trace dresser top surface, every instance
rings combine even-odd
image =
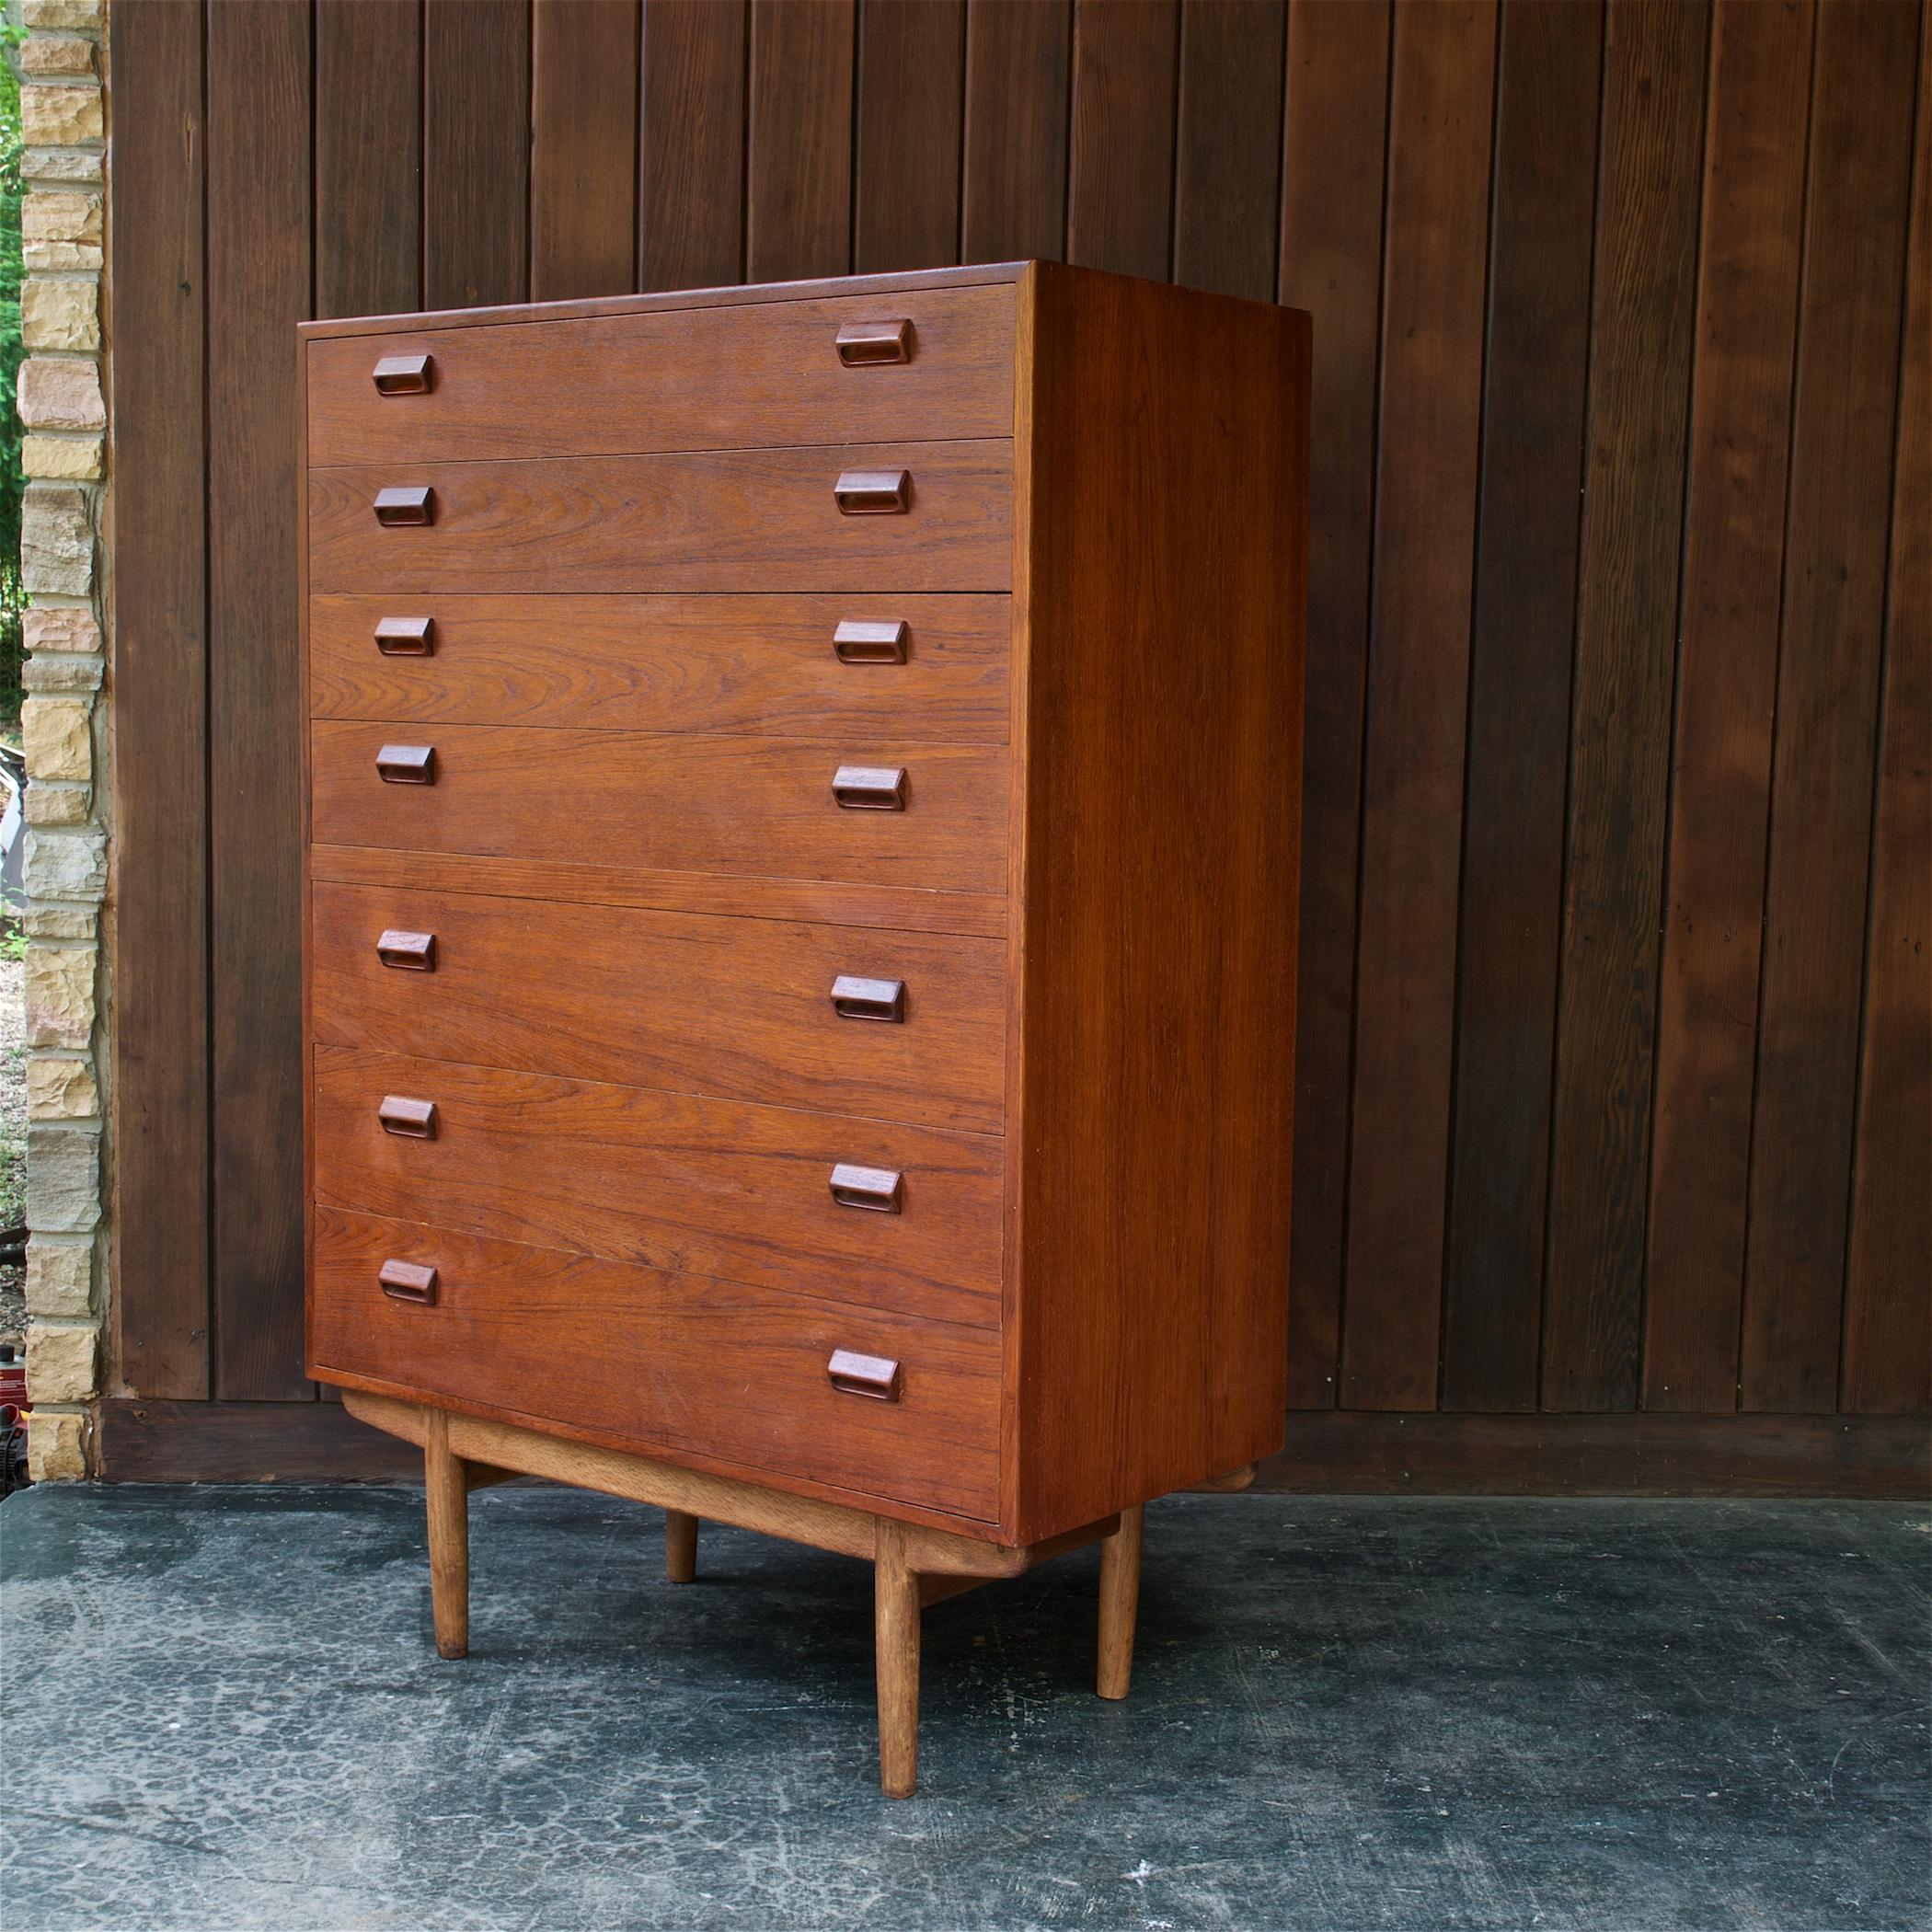
[[[1025,260],[896,273],[864,275],[607,296],[551,303],[526,303],[477,308],[394,314],[299,323],[298,337],[305,341],[341,336],[397,332],[413,328],[443,329],[516,322],[585,319],[669,311],[1015,283],[1032,264]]]

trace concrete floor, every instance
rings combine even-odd
[[[1093,1551],[928,1612],[922,1795],[891,1804],[874,1785],[868,1573],[853,1562],[707,1528],[696,1588],[663,1583],[657,1514],[592,1496],[520,1487],[475,1497],[473,1655],[441,1664],[431,1649],[420,1491],[63,1488],[29,1490],[1,1505],[7,1805],[0,1919],[9,1932],[406,1928],[406,1932],[593,1932],[633,1927],[1274,1932],[1274,1928],[1922,1928],[1932,1923],[1927,1718],[1932,1509],[1907,1505],[1187,1498],[1150,1510],[1139,1667],[1126,1705],[1092,1696]]]

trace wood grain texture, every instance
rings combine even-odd
[[[531,17],[529,0],[424,0],[423,40],[426,86],[424,121],[424,299],[431,310],[524,300],[528,293]]]
[[[327,1045],[375,1046],[432,1059],[678,1090],[838,1114],[983,1133],[1000,1133],[1006,945],[991,940],[585,906],[535,918],[526,902],[316,883],[313,889],[314,1037]],[[830,1008],[830,986],[842,973],[904,982],[907,1019],[901,1025],[840,1020]],[[435,932],[438,967],[432,975],[397,973],[379,965],[374,942],[391,926]]]
[[[1068,115],[1072,0],[972,0],[967,21],[967,68],[961,213],[962,259],[968,262],[1063,258],[1065,252]]]
[[[317,1207],[310,1364],[321,1379],[362,1376],[457,1406],[526,1409],[534,1394],[528,1363],[544,1361],[543,1415],[674,1455],[684,1451],[795,1479],[991,1521],[995,1516],[1000,1361],[996,1340],[983,1329],[880,1314],[776,1291],[761,1290]],[[890,1356],[903,1363],[900,1399],[885,1403],[839,1393],[825,1377],[826,1360],[840,1346]],[[375,1287],[375,1271],[390,1257],[434,1264],[440,1273],[436,1305],[427,1308],[391,1301]]]
[[[448,1428],[453,1449],[468,1463],[584,1487],[868,1560],[876,1555],[879,1515],[862,1506],[784,1491],[764,1481],[751,1482],[686,1463],[676,1464],[596,1446],[587,1440],[536,1433],[510,1420],[451,1410]],[[984,1523],[908,1508],[894,1516],[904,1528],[907,1560],[923,1575],[958,1575],[984,1581],[1020,1575],[1038,1562],[1114,1532],[1117,1520],[1102,1519],[1074,1535],[1024,1547],[998,1544]],[[428,1430],[423,1406],[378,1393],[357,1391],[346,1399],[354,1417],[405,1442],[420,1444]]]
[[[99,1407],[97,1441],[102,1474],[110,1482],[174,1482],[258,1483],[287,1482],[414,1482],[422,1477],[422,1455],[351,1420],[339,1401],[241,1403],[126,1397],[105,1400]]]
[[[328,316],[377,315],[421,305],[423,77],[420,0],[316,0],[314,17],[315,208],[314,218],[315,313]]]
[[[1719,1496],[1890,1498],[1921,1502],[1932,1492],[1932,1441],[1920,1418],[1601,1414],[1495,1415],[1290,1414],[1287,1450],[1263,1466],[1258,1489],[1267,1492],[1619,1496]]]
[[[964,109],[965,0],[868,0],[859,17],[859,84],[853,266],[859,273],[938,266],[959,261],[962,116]]]
[[[1675,659],[1708,27],[1703,8],[1613,0],[1607,14],[1581,567],[1574,681],[1543,1345],[1542,1407],[1558,1410],[1630,1409],[1637,1397],[1671,689]]]
[[[433,1626],[437,1652],[444,1660],[459,1660],[467,1655],[469,1581],[466,1466],[450,1451],[448,1415],[433,1409],[425,1416],[424,1472]]]
[[[1432,1416],[1290,1412],[1287,1448],[1264,1465],[1257,1492],[1547,1494],[1744,1494],[1921,1499],[1932,1491],[1932,1445],[1919,1416]],[[421,1452],[349,1416],[339,1404],[120,1400],[102,1403],[99,1428],[109,1481],[411,1481],[420,1477]],[[599,1454],[575,1443],[453,1415],[453,1437],[474,1457],[514,1441],[544,1475],[600,1466]],[[712,1504],[720,1491],[775,1514],[809,1505],[794,1494],[654,1464],[676,1497]],[[352,1393],[348,1402],[393,1415],[406,1406]],[[983,1558],[1010,1559],[1013,1554],[984,1542],[966,1546]],[[638,1459],[612,1455],[605,1464],[635,1470]],[[917,1527],[917,1535],[938,1540],[943,1532]],[[663,1489],[642,1499],[663,1505]],[[698,1513],[730,1521],[709,1506]]]
[[[857,0],[752,0],[745,235],[748,280],[779,282],[848,272],[852,266],[851,184]]]
[[[993,894],[1006,888],[1008,760],[1004,750],[899,743],[869,737],[857,743],[441,724],[417,734],[433,741],[434,782],[402,790],[379,777],[375,761],[396,727],[323,719],[312,726],[315,835],[321,843],[565,860],[588,848],[664,869],[862,881]],[[849,764],[904,770],[903,811],[845,811],[833,799],[834,773]]]
[[[1536,1408],[1568,716],[1574,628],[1601,47],[1601,8],[1548,0],[1512,0],[1501,14],[1468,722],[1447,1236],[1443,1283],[1441,1406],[1467,1411]]]
[[[1069,262],[1159,280],[1167,280],[1171,269],[1175,102],[1180,0],[1076,0],[1074,21],[1066,256]]]
[[[1739,1404],[1753,1410],[1831,1411],[1837,1402],[1865,940],[1887,560],[1920,9],[1855,2],[1821,9],[1818,28],[1777,693]]]
[[[310,339],[310,462],[318,465],[631,454],[780,444],[1010,437],[1013,423],[1012,290],[990,287],[668,311],[565,323],[532,320],[492,331],[436,327]],[[906,363],[848,369],[836,355],[836,334],[845,324],[889,317],[913,323],[913,355]],[[435,386],[426,395],[385,398],[374,390],[371,370],[383,356],[430,353]]]
[[[293,1331],[301,1301],[301,1160],[290,1117],[291,1086],[300,1066],[300,695],[287,671],[299,624],[296,530],[288,507],[298,500],[300,417],[288,346],[310,300],[310,23],[306,6],[270,0],[260,6],[211,10],[207,17],[208,339],[220,347],[223,376],[207,393],[211,978],[223,1007],[213,1031],[214,1393],[232,1399],[309,1397]]]
[[[746,42],[749,0],[648,0],[642,21],[638,189],[638,286],[643,290],[676,290],[732,284],[744,279],[744,137],[746,120]]]
[[[902,1799],[913,1797],[916,1783],[921,1634],[921,1580],[910,1565],[903,1525],[883,1519],[878,1525],[875,1562],[875,1650],[881,1788],[886,1796]]]
[[[1372,531],[1390,14],[1384,5],[1294,6],[1289,17],[1282,223],[1281,301],[1309,312],[1318,348],[1313,369],[1307,586],[1307,635],[1292,1236],[1289,1399],[1295,1408],[1331,1406],[1338,1399],[1364,702]]]
[[[1491,5],[1436,6],[1397,12],[1392,54],[1388,206],[1389,266],[1385,293],[1373,595],[1364,751],[1361,876],[1341,1400],[1352,1409],[1432,1407],[1436,1398],[1455,1014],[1455,931],[1483,350],[1483,261],[1462,239],[1483,224],[1489,170],[1497,19]]]
[[[781,284],[730,285],[646,292],[542,305],[544,321],[586,320],[694,309],[724,310],[778,302],[836,298],[859,293],[899,293],[1013,283],[1020,278],[1027,263],[1011,260],[873,276],[817,277]],[[523,302],[432,313],[437,329],[494,329],[505,323],[524,324],[534,319],[530,305]],[[399,324],[425,317],[337,318],[307,326],[302,333],[316,339],[383,333]]]
[[[1141,1572],[1144,1508],[1137,1505],[1121,1512],[1119,1528],[1102,1542],[1098,1609],[1097,1692],[1101,1697],[1116,1701],[1126,1698],[1130,1687]]]
[[[194,1040],[226,1029],[231,1004],[249,1011],[260,995],[249,973],[211,977],[205,953],[208,914],[198,891],[233,909],[268,848],[244,859],[245,877],[225,881],[217,866],[198,889],[197,853],[208,854],[201,780],[209,764],[206,714],[194,698],[202,683],[206,591],[181,592],[212,550],[247,551],[224,512],[213,528],[184,450],[201,436],[200,371],[254,366],[246,342],[207,344],[208,292],[192,262],[168,236],[187,236],[205,202],[211,255],[232,261],[277,250],[312,264],[314,301],[330,311],[407,307],[468,297],[453,286],[419,283],[420,261],[486,250],[511,261],[502,293],[521,298],[521,264],[546,247],[545,221],[527,221],[530,130],[537,118],[527,83],[535,56],[527,8],[518,0],[487,27],[489,9],[438,3],[430,20],[410,1],[350,7],[324,0],[309,29],[315,47],[305,105],[267,68],[268,85],[208,78],[198,11],[166,49],[172,63],[164,77],[149,34],[149,64],[116,54],[115,458],[132,488],[121,492],[101,542],[116,544],[114,940],[116,1027],[154,992],[172,1016],[124,1049],[117,1041],[105,1086],[124,1158],[116,1174],[114,1310],[122,1329],[122,1362],[172,1331],[188,1337],[184,1373],[211,1386],[212,1368],[194,1366],[207,1292],[181,1277],[191,1272],[195,1149],[261,1144],[260,1123],[217,1108]],[[1619,1259],[1620,1282],[1636,1274],[1639,1342],[1617,1343],[1627,1362],[1635,1357],[1635,1399],[1717,1401],[1735,1384],[1734,1344],[1723,1340],[1737,1313],[1736,1259],[1746,1075],[1757,1060],[1749,1028],[1700,1003],[1711,985],[1700,974],[1744,972],[1744,955],[1755,943],[1748,832],[1738,836],[1742,863],[1726,868],[1719,846],[1765,806],[1711,760],[1747,753],[1763,726],[1759,686],[1735,684],[1715,656],[1720,636],[1760,646],[1776,600],[1762,588],[1768,569],[1782,569],[1782,503],[1760,457],[1776,451],[1782,412],[1775,351],[1765,365],[1761,410],[1746,375],[1788,300],[1765,253],[1786,247],[1765,211],[1805,171],[1805,145],[1829,119],[1790,105],[1804,55],[1741,63],[1745,43],[1786,46],[1794,32],[1777,7],[1731,10],[1715,16],[1707,80],[1645,92],[1643,80],[1611,76],[1613,113],[1639,97],[1651,124],[1676,123],[1694,181],[1680,193],[1666,183],[1676,150],[1660,132],[1634,165],[1615,126],[1605,131],[1602,227],[1594,265],[1599,293],[1614,288],[1627,251],[1662,252],[1669,260],[1650,283],[1687,305],[1693,354],[1683,385],[1633,330],[1645,312],[1602,302],[1593,351],[1603,466],[1590,489],[1601,512],[1607,478],[1626,478],[1667,523],[1667,496],[1682,484],[1647,441],[1659,412],[1640,396],[1693,397],[1685,459],[1695,466],[1684,506],[1683,640],[1676,703],[1619,707],[1604,679],[1583,665],[1579,690],[1592,708],[1579,772],[1589,804],[1571,853],[1584,876],[1603,877],[1625,865],[1604,853],[1621,841],[1622,797],[1645,822],[1639,845],[1664,827],[1664,861],[1654,890],[1628,890],[1619,916],[1658,921],[1662,980],[1649,1020],[1624,1005],[1617,960],[1587,991],[1593,1014],[1613,1013],[1616,1045],[1656,1035],[1655,1143],[1632,1171],[1620,1154],[1638,1144],[1625,1121],[1632,1104],[1609,1047],[1595,1038],[1596,1020],[1571,1014],[1568,1128],[1572,1142],[1590,1142],[1590,1116],[1610,1121],[1619,1158],[1606,1164],[1585,1144],[1570,1165],[1579,1188],[1596,1198],[1583,1212],[1630,1235],[1642,1259],[1634,1271]],[[1286,102],[1270,97],[1259,61],[1230,55],[1268,10],[1182,6],[1172,175],[1150,182],[1149,198],[1171,205],[1175,274],[1210,280],[1200,247],[1223,246],[1214,218],[1241,216],[1244,261],[1278,178],[1282,243],[1280,291],[1316,317],[1315,547],[1290,1353],[1295,1401],[1332,1402],[1343,1306],[1340,1282],[1354,958],[1363,676],[1384,259],[1397,262],[1406,245],[1383,220],[1391,9],[1384,4],[1288,8]],[[1841,949],[1818,996],[1830,1009],[1866,1000],[1863,1030],[1838,1010],[1821,1010],[1817,1023],[1837,1040],[1834,1133],[1847,1133],[1840,1185],[1853,1201],[1845,1250],[1834,1260],[1806,1262],[1808,1281],[1843,1268],[1843,1336],[1809,1303],[1806,1371],[1833,1399],[1857,1405],[1925,1401],[1917,1347],[1925,1333],[1923,1304],[1892,1285],[1926,1272],[1914,1218],[1922,1190],[1900,1196],[1885,1161],[1916,1167],[1908,1036],[1887,1016],[1899,999],[1922,1002],[1919,972],[1908,956],[1898,992],[1881,960],[1917,891],[1891,857],[1913,779],[1899,776],[1889,733],[1910,731],[1910,657],[1887,635],[1870,701],[1878,776],[1868,959]],[[638,130],[638,276],[641,284],[684,293],[589,299],[551,309],[546,327],[564,317],[615,318],[704,309],[711,316],[770,302],[772,292],[693,285],[737,282],[743,273],[748,9],[740,0],[649,0],[643,31],[640,125]],[[914,178],[894,185],[941,232],[934,181],[959,166],[959,235],[967,259],[1064,252],[1073,9],[1056,0],[974,0],[966,9],[965,121],[958,160],[937,140],[916,153]],[[535,902],[552,898],[739,915],[765,909],[784,920],[863,922],[876,927],[1005,934],[1004,901],[910,887],[772,881],[763,908],[747,903],[757,881],[611,865],[599,852],[558,864],[327,847],[322,862],[336,874]],[[232,133],[245,116],[264,124],[241,132],[249,143],[298,147],[312,137],[316,159],[306,220],[272,169],[261,192],[204,195],[190,178],[200,103],[225,104]],[[1669,570],[1659,569],[1656,597],[1630,601],[1647,525],[1632,508],[1604,527],[1580,579],[1580,602],[1595,614],[1591,636],[1660,637]],[[1485,673],[1501,670],[1485,611],[1482,571],[1500,568],[1497,520],[1487,516],[1478,538],[1466,850],[1471,862],[1466,916],[1479,905],[1480,799],[1509,787],[1508,773],[1489,773]],[[1508,440],[1558,389],[1566,336],[1553,326],[1519,370],[1519,386],[1501,390],[1492,375],[1483,407],[1489,452],[1477,483],[1517,481]],[[231,446],[215,454],[231,475],[273,467],[289,366],[280,347],[269,374],[213,399]],[[889,29],[886,7],[857,9],[856,71],[829,76],[851,94],[853,247],[863,250],[868,234],[868,145],[880,134],[868,79],[884,86],[885,64],[868,64]],[[913,97],[942,109],[948,93],[938,13],[925,9],[902,22],[907,98],[891,106],[905,116]],[[1857,263],[1851,280],[1897,273],[1907,230],[1861,203],[1854,235],[1840,234],[1820,256]],[[1493,223],[1499,248],[1530,205],[1531,183],[1505,152],[1513,128],[1506,111],[1488,220],[1465,226],[1455,243],[1480,254]],[[285,623],[253,630],[208,672],[232,684],[262,672],[286,680],[293,645]],[[1909,527],[1903,485],[1883,484],[1895,461],[1882,437],[1855,512],[1897,533]],[[141,459],[142,407],[134,393],[135,357],[160,371],[147,417],[150,453],[163,435],[180,468],[151,489],[134,461]],[[1537,528],[1558,520],[1572,484],[1531,462],[1521,497]],[[1530,322],[1514,313],[1515,291],[1538,278],[1497,282],[1489,305],[1488,362]],[[1475,1340],[1470,1301],[1444,1304],[1444,1399],[1457,1399],[1457,1354]],[[466,163],[482,198],[418,170],[425,139],[444,159],[487,145],[499,160]],[[1015,271],[939,270],[889,283],[895,299],[937,284],[955,292]],[[157,1151],[146,1209],[123,1191],[141,1184],[130,1137],[136,1103],[155,1108],[141,1129]],[[1565,972],[1603,962],[1600,918],[1573,918]],[[1506,103],[1516,69],[1510,37],[1527,31],[1534,9],[1503,8],[1500,74]],[[1813,170],[1824,206],[1857,195],[1838,174],[1841,151],[1821,152]],[[447,315],[435,333],[468,340],[503,318],[502,310]],[[1475,1024],[1466,976],[1457,1080],[1477,1080],[1485,1071],[1466,1028]],[[1570,24],[1553,52],[1574,63],[1587,51],[1589,8],[1562,16]],[[1531,564],[1509,586],[1526,607],[1558,592]],[[1874,98],[1880,122],[1914,69],[1908,47]],[[250,558],[244,569],[262,602],[287,581],[279,567]],[[474,43],[506,24],[518,51],[475,57]],[[1452,1271],[1466,1182],[1454,1177],[1447,1255]],[[1732,287],[1720,302],[1717,279],[1733,266],[1772,293]],[[251,814],[254,798],[224,789],[215,816]],[[168,106],[148,120],[135,94],[153,78]],[[260,956],[273,963],[286,922],[259,927]],[[338,320],[318,339],[347,340],[374,330]],[[1506,1351],[1511,1378],[1532,1345],[1512,1332]],[[1588,1230],[1561,1236],[1572,1255],[1602,1247]],[[1472,925],[1457,943],[1466,971],[1480,949]],[[1631,183],[1650,172],[1649,200],[1633,217]],[[155,838],[177,839],[172,857],[146,868]],[[1802,795],[1784,806],[1787,831],[1811,810]],[[1453,1164],[1472,1150],[1461,1124],[1461,1087]],[[1788,635],[1788,677],[1810,647]],[[154,1268],[142,1265],[143,1229],[155,1228]],[[138,24],[111,19],[108,34],[141,36]],[[1673,14],[1682,31],[1695,29],[1698,9]],[[1700,160],[1701,125],[1710,120],[1710,160]],[[1281,120],[1282,149],[1270,153],[1268,129]],[[1720,154],[1735,193],[1715,186]],[[1217,119],[1196,105],[1204,96],[1225,106]],[[1742,130],[1774,130],[1748,150]],[[1401,446],[1382,453],[1384,465],[1405,465]],[[144,886],[154,918],[138,930]],[[1700,229],[1696,256],[1683,246],[1691,226]],[[162,789],[144,792],[143,763]],[[1796,1010],[1788,994],[1772,1005],[1781,1014]],[[789,727],[762,727],[762,736],[789,736]],[[1489,929],[1513,945],[1514,925]],[[1410,1180],[1426,1190],[1436,1183],[1420,1171]],[[1672,806],[1664,820],[1654,817],[1661,796]],[[788,299],[809,293],[797,284],[779,292]],[[180,990],[191,982],[204,988],[191,999]]]
[[[1007,736],[1011,613],[1007,598],[929,596],[482,597],[438,594],[415,614],[431,617],[433,650],[427,656],[385,656],[374,642],[374,627],[395,609],[393,597],[319,596],[311,604],[310,707],[316,717],[815,737],[836,735],[967,744],[1002,743]],[[832,639],[846,619],[906,625],[905,662],[841,662]]]
[[[1279,246],[1285,0],[1213,0],[1182,6],[1178,112],[1174,168],[1174,280],[1179,283],[1264,301],[1274,299]]]
[[[675,1583],[690,1583],[696,1580],[699,1519],[686,1512],[673,1509],[665,1511],[666,1548],[666,1581]]]
[[[533,0],[530,155],[530,298],[538,301],[628,292],[633,288],[637,242],[640,0]]]
[[[1029,603],[1024,875],[1018,884],[1026,960],[1019,1120],[1013,1125],[1022,1221],[1014,1298],[1015,1534],[1051,1534],[1252,1459],[1279,1442],[1285,1368],[1287,1198],[1293,1066],[1284,989],[1294,983],[1308,335],[1304,316],[1041,264],[1032,270],[1034,397],[1021,522]],[[1131,569],[1115,547],[1123,515],[1138,533]]]
[[[1657,1027],[1656,1110],[1650,1167],[1642,1402],[1650,1410],[1725,1412],[1735,1409],[1781,574],[1804,188],[1804,148],[1789,132],[1808,118],[1814,10],[1809,0],[1765,6],[1721,0],[1713,19],[1666,896]]]
[[[329,1204],[662,1269],[809,1293],[828,1299],[983,1327],[998,1325],[1002,1145],[996,1138],[938,1133],[907,1125],[414,1059],[385,1052],[316,1047],[316,1196]],[[900,1212],[886,1213],[838,1206],[827,1180],[841,1161],[898,1172]],[[408,1142],[382,1131],[376,1109],[387,1094],[427,1097],[437,1109],[434,1140]]]
[[[570,592],[797,590],[1003,591],[1011,576],[1011,456],[1008,443],[985,441],[455,465],[409,465],[408,482],[435,491],[431,525],[379,528],[372,512],[378,491],[397,482],[397,467],[312,469],[309,480],[311,585],[316,592]],[[846,469],[905,469],[912,475],[910,511],[899,515],[843,515],[833,490]]]
[[[1932,1409],[1932,1190],[1926,1185],[1924,1151],[1932,1146],[1932,998],[1927,990],[1932,941],[1932,39],[1922,32],[1915,163],[1884,650],[1880,756],[1840,1406],[1856,1412]]]
[[[658,871],[597,863],[485,858],[377,848],[322,845],[312,850],[314,875],[339,882],[441,892],[477,893],[510,899],[769,918],[843,926],[879,927],[997,938],[1007,932],[1007,902],[1004,896],[935,892],[916,888],[857,886],[846,882],[772,880]]]
[[[115,1279],[121,1377],[137,1394],[198,1399],[211,1393],[207,804],[205,438],[201,412],[178,410],[174,398],[202,391],[204,282],[202,55],[199,6],[160,4],[119,11],[109,21],[109,56],[128,92],[116,105],[116,210],[110,266],[118,300],[145,323],[117,346],[111,368],[116,474],[127,481],[115,520],[115,700],[155,729],[126,733],[114,756],[114,897],[119,943],[148,964],[116,988],[114,1009]]]

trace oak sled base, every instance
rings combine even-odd
[[[450,1660],[466,1656],[468,1619],[467,1493],[523,1474],[653,1504],[666,1512],[666,1574],[675,1583],[695,1579],[698,1522],[702,1517],[872,1561],[875,1569],[875,1630],[881,1787],[889,1797],[909,1798],[916,1787],[921,1610],[991,1581],[1021,1574],[1046,1558],[1098,1540],[1101,1545],[1097,1690],[1103,1698],[1124,1699],[1129,1689],[1138,1601],[1144,1507],[1136,1506],[1045,1542],[1020,1547],[1004,1547],[637,1455],[580,1444],[529,1429],[347,1389],[343,1404],[355,1418],[423,1447],[433,1621],[438,1655]],[[1251,1466],[1204,1487],[1238,1489],[1253,1480]]]

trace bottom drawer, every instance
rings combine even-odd
[[[309,1314],[309,1371],[326,1381],[332,1371],[689,1454],[986,1521],[997,1517],[1000,1348],[997,1331],[869,1313],[780,1291],[751,1288],[317,1206]],[[860,1360],[839,1364],[841,1383],[827,1371],[838,1351]],[[888,1397],[874,1392],[894,1363]]]

